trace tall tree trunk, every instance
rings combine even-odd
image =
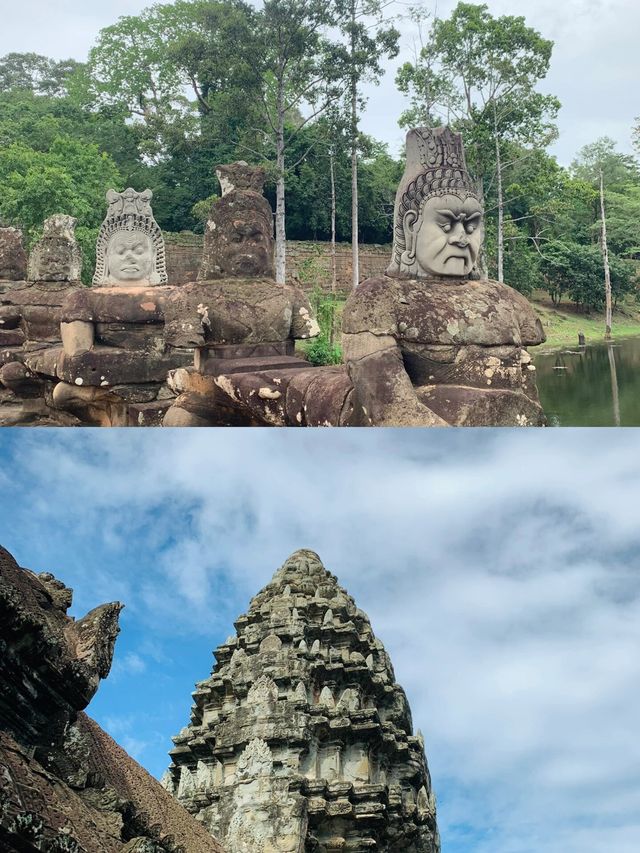
[[[620,426],[620,416],[619,393],[614,348],[611,343],[607,346],[610,371],[612,394],[613,418],[614,426]]]
[[[284,101],[284,87],[283,82],[279,80],[277,102],[276,166],[277,170],[276,196],[275,247],[275,277],[277,283],[284,284],[286,279],[286,240],[285,217],[285,186],[284,121],[285,116]]]
[[[502,171],[501,156],[499,140],[496,126],[495,131],[496,165],[497,171],[497,190],[498,212],[497,245],[497,278],[500,283],[504,283],[504,207],[503,194]]]
[[[612,318],[612,301],[610,272],[607,240],[604,195],[604,188],[603,173],[600,169],[600,202],[602,226],[601,235],[601,244],[603,259],[605,282],[605,340],[611,340]]]
[[[351,156],[352,178],[352,288],[356,288],[359,282],[359,257],[358,234],[359,229],[358,218],[358,177],[357,154],[358,121],[357,110],[357,80],[355,66],[355,54],[356,50],[355,41],[356,1],[352,0],[351,7],[351,21],[352,25],[351,42],[351,60],[352,64],[351,87]]]
[[[331,192],[331,253],[332,275],[331,287],[332,293],[332,302],[330,332],[330,343],[333,347],[335,336],[335,307],[337,284],[336,234],[336,204],[335,171],[334,158],[333,149],[330,152],[330,170]]]

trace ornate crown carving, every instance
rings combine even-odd
[[[477,189],[467,169],[461,133],[454,133],[449,127],[425,128],[410,129],[406,141],[406,161],[405,172],[397,190],[394,215],[394,240],[392,262],[386,274],[397,275],[401,268],[401,259],[406,247],[404,228],[404,217],[411,209],[419,215],[425,202],[433,196],[452,194],[465,198],[471,196],[478,198]]]
[[[150,237],[154,248],[154,265],[150,278],[150,283],[154,284],[167,282],[167,278],[164,239],[160,228],[154,218],[151,206],[152,192],[149,188],[139,193],[132,188],[127,188],[122,194],[112,189],[108,190],[106,197],[108,204],[107,214],[100,228],[96,248],[96,268],[93,279],[93,285],[108,283],[107,249],[110,238],[117,232],[141,232]]]

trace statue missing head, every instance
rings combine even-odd
[[[151,207],[152,191],[148,189],[141,193],[129,188],[122,193],[110,189],[107,193],[108,211],[99,233],[97,244],[96,269],[93,280],[94,285],[111,285],[122,286],[166,283],[167,279],[163,235],[153,216]]]
[[[201,281],[230,277],[263,277],[270,278],[274,276],[273,258],[274,246],[272,209],[262,193],[266,175],[263,168],[251,166],[242,160],[231,164],[217,166],[216,173],[221,187],[222,197],[214,202],[207,223],[202,264],[198,277]]]
[[[484,236],[483,211],[473,182],[467,170],[461,136],[445,128],[415,128],[407,133],[407,157],[405,171],[397,192],[395,206],[393,256],[387,274],[393,277],[414,278],[445,277],[460,278],[468,277],[475,266]]]

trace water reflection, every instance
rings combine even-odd
[[[640,426],[640,338],[636,337],[609,343],[605,343],[534,356],[541,402],[551,425],[564,426]]]

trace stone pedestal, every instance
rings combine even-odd
[[[228,278],[189,284],[174,293],[166,307],[166,339],[175,346],[195,346],[195,358],[192,368],[173,372],[169,385],[179,396],[164,419],[164,426],[198,426],[315,425],[339,422],[348,407],[345,400],[350,390],[349,379],[343,369],[317,369],[295,354],[295,340],[313,337],[319,330],[308,301],[301,290],[263,277],[250,278]],[[327,400],[329,388],[335,389],[331,399]]]

